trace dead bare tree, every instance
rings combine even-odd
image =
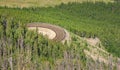
[[[117,68],[117,70],[120,70],[120,59],[118,59]]]
[[[13,64],[12,57],[11,57],[9,58],[8,59],[8,60],[11,70],[13,70]]]
[[[113,62],[112,58],[112,55],[110,55],[108,59],[109,59],[109,68],[108,66],[109,70],[113,70],[112,60]]]

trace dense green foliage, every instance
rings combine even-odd
[[[42,22],[51,23],[62,26],[63,27],[83,37],[99,37],[102,42],[107,50],[115,55],[119,56],[120,58],[120,51],[119,53],[120,47],[120,12],[120,4],[118,3],[110,3],[106,4],[101,2],[94,3],[90,3],[90,2],[88,3],[81,3],[83,4],[75,3],[70,3],[66,5],[64,4],[59,5],[61,6],[42,8],[28,8],[30,9],[24,8],[23,9],[17,8],[6,8],[8,7],[2,8],[1,6],[0,11],[0,15],[3,16],[3,15],[8,17],[12,17],[16,18],[16,21],[24,23],[37,22]]]

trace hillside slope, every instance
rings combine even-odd
[[[72,32],[82,37],[98,37],[107,50],[108,51],[115,55],[120,57],[120,51],[119,53],[120,47],[120,23],[120,17],[119,11],[120,13],[120,7],[119,9],[120,4],[118,3],[110,3],[106,4],[102,2],[98,2],[94,4],[95,3],[91,3],[87,2],[89,3],[81,3],[83,4],[77,3],[62,4],[60,5],[55,7],[51,7],[45,8],[46,7],[38,8],[22,8],[24,9],[16,8],[0,8],[0,16],[5,16],[15,18],[12,20],[19,21],[22,23],[26,23],[37,22],[44,22],[53,24],[58,25],[63,27],[71,32]]]
[[[90,69],[101,69],[101,68],[105,70],[106,68],[106,70],[112,67],[114,69],[116,69],[117,63],[117,57],[113,57],[109,58],[109,53],[104,50],[101,45],[102,44],[98,44],[94,46],[93,46],[86,42],[86,41],[84,38],[74,34],[75,33],[70,33],[72,39],[70,44],[64,44],[64,45],[58,42],[55,42],[44,37],[40,35],[35,31],[29,31],[23,24],[11,21],[9,18],[9,20],[3,19],[1,17],[0,28],[0,53],[1,51],[0,58],[0,69],[5,69],[9,70],[13,69],[18,70],[31,70],[29,69],[36,70],[61,70],[80,69],[78,70],[83,69],[87,70]],[[98,66],[101,65],[103,66]],[[99,48],[100,46],[101,48]],[[93,56],[95,57],[92,57]],[[108,61],[109,60],[111,61]]]
[[[0,68],[3,69],[10,70],[10,68],[14,68],[16,70],[47,70],[49,69],[54,70],[59,69],[57,70],[62,70],[66,69],[70,70],[69,68],[89,70],[96,69],[101,69],[105,70],[112,69],[116,70],[116,66],[118,65],[117,60],[119,56],[120,58],[120,51],[119,53],[120,47],[120,4],[118,3],[110,3],[98,2],[94,3],[90,2],[85,2],[83,3],[73,3],[63,4],[53,7],[45,7],[37,8],[33,7],[27,8],[16,8],[0,7]],[[66,44],[64,45],[58,42],[54,42],[40,35],[39,35],[35,32],[27,30],[26,26],[24,26],[28,23],[32,23],[33,22],[43,22],[58,25],[68,30],[71,34],[72,40],[71,44],[67,45]],[[98,44],[94,45],[93,45],[86,40],[88,40],[97,38],[99,40]]]

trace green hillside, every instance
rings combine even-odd
[[[89,2],[78,3],[74,2],[76,3],[61,4],[57,6],[51,7],[40,7],[20,8],[16,8],[0,7],[0,52],[2,52],[0,59],[0,67],[3,68],[9,67],[6,69],[10,70],[9,62],[6,64],[5,62],[7,58],[11,59],[12,56],[13,60],[13,68],[19,70],[28,70],[32,69],[37,70],[47,70],[45,65],[49,66],[47,68],[51,70],[57,70],[55,69],[58,63],[58,68],[61,67],[62,63],[65,64],[65,67],[68,68],[67,65],[72,64],[78,66],[77,69],[81,65],[81,69],[88,70],[90,70],[90,68],[96,67],[96,68],[93,69],[97,69],[97,63],[99,68],[100,67],[99,65],[103,65],[104,70],[108,70],[108,68],[112,66],[109,66],[109,61],[106,61],[106,63],[99,62],[95,59],[88,58],[90,55],[92,58],[93,51],[97,58],[100,58],[98,57],[108,60],[109,56],[110,55],[114,56],[113,57],[113,70],[117,70],[114,67],[117,58],[120,57],[120,51],[119,53],[120,47],[120,7],[120,3],[111,3],[95,2],[97,3]],[[53,24],[58,25],[66,29],[70,32],[72,39],[72,40],[71,44],[67,45],[67,44],[64,45],[58,42],[54,42],[45,38],[44,37],[39,35],[35,32],[28,31],[25,26],[25,24],[30,23],[32,22],[41,22]],[[100,39],[101,42],[102,43],[96,46],[90,46],[85,40],[84,42],[84,38],[96,38],[96,37]],[[103,51],[107,51],[107,53],[105,52]],[[20,39],[20,44],[19,42]],[[15,48],[18,47],[20,48]]]
[[[27,9],[27,8],[22,9],[16,8],[2,8],[1,6],[0,12],[1,16],[12,17],[13,17],[15,21],[18,21],[22,23],[39,22],[53,23],[54,24],[59,25],[78,35],[80,36],[87,37],[92,37],[97,36],[102,42],[106,47],[105,47],[108,51],[113,53],[115,55],[120,56],[120,51],[119,53],[120,47],[119,49],[120,43],[119,45],[120,37],[120,19],[119,21],[120,17],[118,16],[120,16],[119,12],[120,12],[119,6],[120,6],[119,4],[111,3],[106,4],[101,2],[99,2],[94,4],[92,3],[81,3],[83,4],[75,3],[63,4],[59,6],[54,7],[42,8],[31,8]]]

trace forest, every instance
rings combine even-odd
[[[71,3],[58,5],[54,7],[41,7],[21,8],[16,8],[0,7],[0,70],[14,70],[12,69],[19,70],[65,70],[60,68],[66,68],[66,70],[69,70],[70,67],[77,67],[73,69],[82,70],[91,70],[92,66],[96,65],[94,69],[103,69],[98,65],[103,65],[104,70],[108,70],[109,67],[104,64],[105,63],[102,64],[97,61],[92,61],[92,59],[90,59],[86,58],[84,53],[83,52],[84,49],[88,49],[86,42],[78,43],[79,41],[77,37],[72,36],[72,41],[70,45],[65,44],[64,46],[62,43],[52,41],[39,34],[38,35],[36,31],[30,31],[26,28],[26,24],[28,23],[35,22],[43,22],[58,25],[66,29],[70,32],[80,37],[91,38],[99,38],[102,43],[104,46],[105,50],[112,54],[112,55],[116,57],[120,57],[120,12],[120,3],[110,3],[98,2],[94,3],[90,2],[78,3],[74,2],[76,3]],[[65,65],[60,67],[61,63],[60,65],[61,61]],[[91,68],[89,65],[91,62]],[[116,70],[116,67],[112,69]],[[58,67],[57,66],[56,62],[57,64],[58,62]],[[70,66],[70,64],[74,64],[72,65]]]
[[[30,8],[22,8],[24,9],[17,8],[13,8],[1,7],[0,10],[0,15],[3,16],[10,17],[14,19],[19,22],[26,24],[26,23],[35,22],[44,22],[54,24],[61,26],[74,33],[80,36],[85,37],[98,37],[106,47],[105,47],[107,50],[115,55],[120,57],[120,51],[119,53],[120,47],[120,16],[119,18],[120,14],[120,4],[118,3],[109,3],[107,4],[102,2],[92,3],[88,2],[87,4],[86,2],[81,4],[77,3],[70,3],[66,5],[67,4],[62,4],[58,6],[54,7],[50,7],[44,8],[45,7],[39,8],[34,7]]]

